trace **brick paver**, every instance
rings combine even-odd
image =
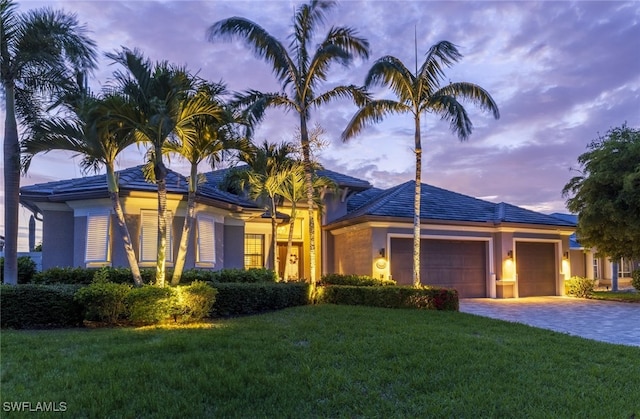
[[[568,297],[530,297],[515,299],[460,299],[460,311],[467,313],[519,323],[604,342],[634,346],[640,346],[640,304],[592,300],[580,299]]]

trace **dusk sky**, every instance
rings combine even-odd
[[[371,54],[369,61],[356,61],[350,68],[332,67],[328,84],[363,84],[366,72],[377,58],[389,54],[401,59],[408,68],[415,68],[414,31],[417,35],[418,59],[421,64],[428,47],[443,39],[455,43],[464,57],[445,72],[449,80],[473,82],[485,88],[498,104],[502,118],[495,120],[469,103],[465,104],[475,128],[469,140],[462,143],[450,132],[448,123],[433,115],[422,118],[423,182],[494,202],[502,201],[546,213],[566,211],[561,189],[576,172],[577,158],[594,138],[626,122],[632,127],[640,128],[640,1],[497,1],[342,1],[329,14],[328,25],[318,33],[323,36],[331,25],[353,27],[370,42]],[[140,49],[148,58],[183,65],[210,81],[224,81],[232,92],[251,88],[273,93],[280,89],[269,67],[239,42],[207,42],[204,31],[217,20],[235,16],[251,19],[287,44],[293,13],[299,1],[115,1],[51,0],[19,2],[19,11],[48,6],[77,14],[78,20],[86,25],[100,50],[100,62],[91,82],[95,91],[108,81],[115,68],[103,55],[124,47]],[[331,145],[318,156],[326,168],[367,180],[377,187],[386,188],[414,178],[413,119],[408,115],[394,117],[372,126],[345,144],[339,136],[356,110],[355,105],[343,100],[312,112],[310,125],[321,124]],[[21,181],[25,185],[82,176],[79,160],[59,151],[36,157],[28,174]],[[254,138],[257,142],[293,140],[297,126],[296,116],[271,110]],[[142,153],[134,147],[120,158],[119,169],[143,163]],[[21,232],[19,251],[26,250],[25,234],[29,213],[25,209],[20,214]],[[174,157],[168,167],[187,175],[188,165]],[[388,94],[383,88],[373,91],[375,98]],[[0,121],[0,129],[4,130],[4,114]]]

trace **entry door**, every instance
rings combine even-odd
[[[287,244],[278,243],[278,269],[279,277],[284,280],[297,280],[303,278],[303,263],[302,258],[303,252],[301,243],[293,243],[292,246],[291,253],[287,256]],[[288,260],[290,263],[286,264]]]

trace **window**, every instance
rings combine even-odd
[[[631,277],[632,272],[633,268],[633,264],[631,260],[629,259],[622,258],[619,263],[618,277],[620,278],[624,278]]]
[[[244,261],[245,269],[252,268],[264,268],[264,235],[260,234],[245,234],[245,252]]]
[[[157,211],[151,210],[141,210],[141,217],[140,242],[140,264],[147,264],[155,263],[157,258],[157,242],[158,220],[158,215]],[[165,218],[167,218],[166,257],[166,262],[171,262],[173,259],[172,236],[172,213],[168,210]]]
[[[87,214],[87,237],[85,253],[85,263],[88,265],[98,266],[103,265],[109,262],[110,256],[109,246],[110,240],[110,216],[107,212],[106,214]]]
[[[594,257],[593,260],[593,267],[594,279],[598,279],[601,278],[600,263],[600,259],[596,257]]]
[[[213,218],[206,216],[197,216],[197,263],[212,265],[215,264],[215,226]]]

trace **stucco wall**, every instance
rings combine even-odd
[[[43,234],[43,249],[47,249],[42,256],[42,268],[43,270],[58,266],[72,266],[74,261],[73,259],[74,237],[74,220],[73,213],[69,211],[52,211],[48,210],[43,212]]]
[[[216,237],[222,237],[223,242],[216,245],[217,255],[223,255],[224,261],[224,266],[222,266],[222,260],[220,260],[220,268],[244,268],[244,238],[245,230],[244,226],[238,225],[228,225],[216,224]],[[220,256],[217,257],[218,260]]]

